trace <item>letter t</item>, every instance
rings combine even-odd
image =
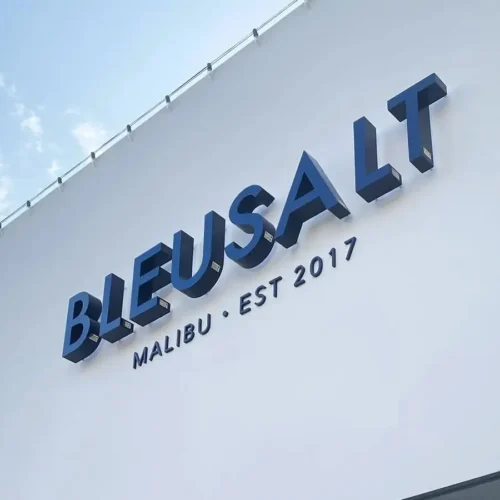
[[[434,168],[431,128],[429,110],[429,106],[447,95],[447,90],[446,86],[435,73],[427,77],[401,93],[389,100],[387,104],[389,112],[394,115],[397,120],[401,122],[406,119],[407,123],[407,129],[409,156],[410,162],[422,173]]]

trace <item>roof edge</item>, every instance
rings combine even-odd
[[[193,75],[140,116],[128,124],[121,130],[81,161],[67,171],[1,220],[0,221],[0,232],[39,201],[54,191],[75,174],[94,162],[98,154],[102,153],[115,144],[121,139],[132,132],[134,125],[140,125],[156,114],[159,110],[169,106],[173,98],[177,97],[203,78],[212,72],[214,66],[220,67],[231,56],[237,53],[253,40],[257,40],[261,32],[269,29],[294,11],[301,5],[309,6],[311,0],[292,0],[270,18],[265,21],[224,52]]]
[[[429,492],[406,498],[403,500],[424,500],[438,498],[444,495],[468,489],[472,487],[490,483],[497,480],[500,480],[500,472],[497,472],[462,482],[452,485],[440,488]]]

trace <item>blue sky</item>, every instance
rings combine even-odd
[[[205,65],[287,4],[287,0],[26,0],[1,0],[0,5],[0,44],[2,51],[0,58],[0,218],[6,215],[75,164]]]

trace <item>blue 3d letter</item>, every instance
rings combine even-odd
[[[296,244],[303,224],[323,212],[327,210],[341,219],[349,215],[350,213],[343,201],[316,160],[304,151],[300,161],[282,213],[276,232],[276,241],[284,247],[288,248]]]
[[[124,280],[113,274],[109,274],[105,279],[103,298],[103,307],[100,330],[100,334],[101,338],[111,343],[114,343],[133,333],[134,327],[132,323],[121,317],[122,315],[124,292]]]
[[[355,174],[355,185],[356,191],[363,199],[369,203],[380,197],[401,186],[402,181],[400,173],[389,164],[387,164],[379,169],[377,155],[377,142],[376,129],[366,117],[362,117],[353,124],[354,134]]]
[[[446,86],[435,73],[431,75],[389,100],[387,104],[389,111],[401,122],[406,119],[407,123],[407,129],[409,156],[409,161],[422,173],[434,168],[431,127],[429,111],[429,106],[447,95],[447,90]]]
[[[69,301],[63,351],[63,357],[68,360],[77,363],[88,357],[96,350],[100,343],[101,339],[99,335],[100,326],[98,321],[101,313],[102,305],[99,299],[85,292],[82,292],[72,297]]]
[[[193,276],[193,261],[194,241],[192,237],[183,231],[177,232],[174,237],[172,264],[172,284],[179,291],[192,298],[198,298],[209,292],[215,285],[220,278],[224,263],[225,227],[225,219],[213,211],[205,215],[204,226],[203,257],[199,270]]]
[[[249,243],[243,248],[235,242],[230,243],[225,249],[227,257],[234,261],[242,267],[248,269],[256,267],[264,261],[270,253],[274,245],[275,228],[268,220],[258,213],[253,213],[256,208],[260,206],[270,207],[275,198],[259,185],[251,185],[244,189],[235,199],[230,207],[229,218],[231,222],[247,234],[254,234]]]
[[[170,273],[161,267],[172,259],[172,250],[162,242],[155,246],[135,259],[133,275],[130,315],[131,320],[142,326],[145,326],[164,316],[170,312],[170,303],[156,296],[152,297],[154,293],[171,283],[171,277]]]

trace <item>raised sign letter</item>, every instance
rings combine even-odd
[[[101,338],[111,343],[118,341],[133,333],[134,327],[132,323],[121,317],[122,315],[124,291],[124,280],[113,274],[109,274],[105,279],[103,298],[103,307],[100,330],[100,334]]]
[[[363,117],[354,122],[353,128],[354,132],[355,176],[356,191],[363,199],[369,203],[393,190],[401,185],[402,181],[401,176],[389,163],[379,169],[377,157],[377,144],[376,129],[366,117]]]
[[[131,320],[142,326],[145,326],[164,316],[170,312],[170,304],[166,301],[156,296],[151,295],[171,283],[171,273],[160,267],[170,261],[172,257],[172,250],[162,242],[155,246],[135,259],[133,277],[132,290],[130,314]]]
[[[388,109],[396,118],[400,122],[407,120],[407,129],[409,156],[409,160],[419,171],[423,173],[433,168],[434,164],[433,159],[432,137],[429,110],[429,106],[447,95],[447,90],[446,86],[434,72],[429,76],[391,99],[387,103]]]
[[[256,267],[264,261],[270,253],[274,245],[275,227],[265,218],[261,215],[253,212],[257,207],[262,206],[270,207],[275,198],[259,185],[253,185],[244,189],[235,199],[230,207],[229,218],[231,222],[247,234],[254,234],[249,243],[243,248],[235,242],[229,244],[225,249],[227,257],[234,261],[242,267],[248,269]]]
[[[101,313],[102,306],[99,299],[85,292],[82,292],[72,297],[69,301],[63,351],[63,357],[68,360],[77,363],[88,357],[97,349],[101,340],[99,336],[99,330],[100,326],[98,320]]]
[[[276,241],[284,247],[289,248],[297,243],[303,223],[327,210],[341,219],[350,214],[345,204],[325,174],[316,160],[304,151],[298,167],[284,207],[276,232]]]
[[[200,268],[193,277],[193,257],[194,241],[192,237],[183,231],[177,232],[174,236],[172,264],[172,284],[179,291],[192,298],[197,298],[206,294],[215,286],[221,275],[224,263],[225,219],[213,211],[205,215],[203,251],[203,258]]]

